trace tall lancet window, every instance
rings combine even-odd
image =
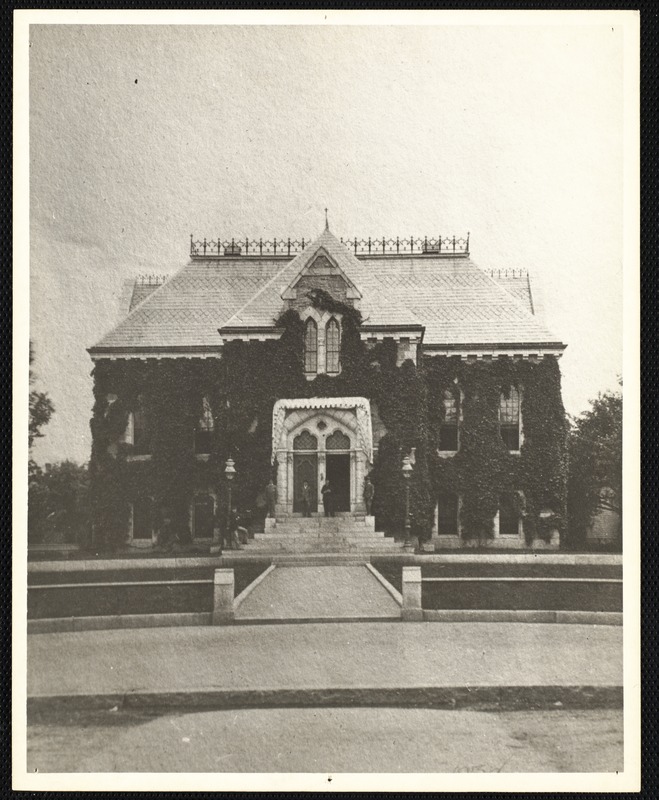
[[[316,322],[310,318],[306,321],[304,341],[304,368],[306,373],[316,373],[318,368],[318,330]]]
[[[209,454],[211,450],[214,427],[214,420],[208,396],[203,396],[201,414],[195,429],[195,437],[194,441],[195,447],[196,454]]]
[[[502,392],[500,397],[499,420],[499,426],[500,434],[506,446],[509,451],[519,451],[520,447],[520,396],[518,390],[513,386],[509,387],[508,393]]]
[[[326,372],[330,374],[339,372],[340,356],[340,330],[338,322],[335,318],[331,318],[327,324],[326,329]]]

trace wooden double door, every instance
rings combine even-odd
[[[294,487],[293,512],[303,512],[302,494],[304,482],[307,481],[310,487],[310,510],[313,514],[317,509],[318,499],[318,458],[317,454],[294,454]]]
[[[326,464],[326,474],[332,488],[332,494],[333,510],[339,512],[350,512],[350,453],[327,453],[325,458]],[[302,488],[305,481],[309,482],[311,500],[310,510],[315,513],[321,500],[319,496],[318,473],[318,454],[294,454],[294,493],[293,512],[303,512]]]
[[[348,436],[338,430],[324,440],[324,447],[320,455],[324,460],[325,479],[329,480],[332,490],[332,510],[338,512],[350,512],[351,482],[351,444]],[[304,512],[302,496],[304,481],[308,482],[310,489],[310,512],[316,512],[319,504],[319,445],[318,438],[308,430],[303,430],[293,441],[293,512]]]

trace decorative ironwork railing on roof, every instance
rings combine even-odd
[[[466,237],[429,237],[391,238],[341,239],[342,243],[357,256],[400,255],[438,255],[469,254],[469,232]],[[190,253],[191,257],[208,258],[246,256],[291,257],[301,253],[312,240],[304,239],[237,239],[223,240],[219,238],[195,240],[192,233],[190,239]]]
[[[146,274],[142,274],[136,277],[136,284],[140,286],[159,286],[165,283],[169,277],[168,275]]]
[[[246,256],[264,256],[287,257],[296,255],[304,250],[311,240],[299,239],[237,239],[233,238],[229,240],[211,239],[195,240],[191,233],[190,242],[190,254],[197,257]]]
[[[357,255],[391,255],[406,254],[411,255],[422,254],[469,254],[469,234],[465,238],[457,237],[444,237],[440,235],[436,238],[428,237],[392,238],[388,239],[384,237],[373,239],[341,239],[342,243]]]
[[[490,269],[488,272],[489,276],[493,278],[522,278],[528,276],[528,271],[524,268],[514,269],[505,268],[503,269]]]

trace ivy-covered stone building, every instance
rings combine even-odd
[[[558,547],[565,522],[566,464],[566,422],[561,396],[558,360],[566,346],[547,330],[538,314],[528,274],[518,270],[485,271],[470,259],[468,238],[340,240],[327,227],[315,241],[268,240],[191,240],[189,263],[167,279],[140,279],[124,287],[124,312],[118,325],[89,351],[94,364],[91,471],[95,542],[100,546],[151,546],[165,535],[206,542],[217,536],[227,512],[226,460],[234,461],[233,504],[257,523],[265,516],[264,488],[272,477],[277,485],[276,519],[281,523],[302,513],[301,486],[309,482],[313,513],[323,514],[320,487],[329,478],[337,514],[358,519],[365,517],[363,485],[368,474],[375,486],[374,527],[396,537],[403,532],[406,510],[403,459],[410,457],[409,506],[412,533],[427,550],[482,545],[511,548]]]

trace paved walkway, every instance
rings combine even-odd
[[[622,686],[622,628],[608,626],[496,623],[433,623],[367,622],[116,630],[33,635],[28,637],[28,697],[149,693],[288,690],[435,687]]]
[[[290,566],[276,568],[263,579],[236,609],[236,619],[242,621],[249,619],[267,620],[384,618],[395,619],[400,617],[400,607],[393,597],[365,566]]]

